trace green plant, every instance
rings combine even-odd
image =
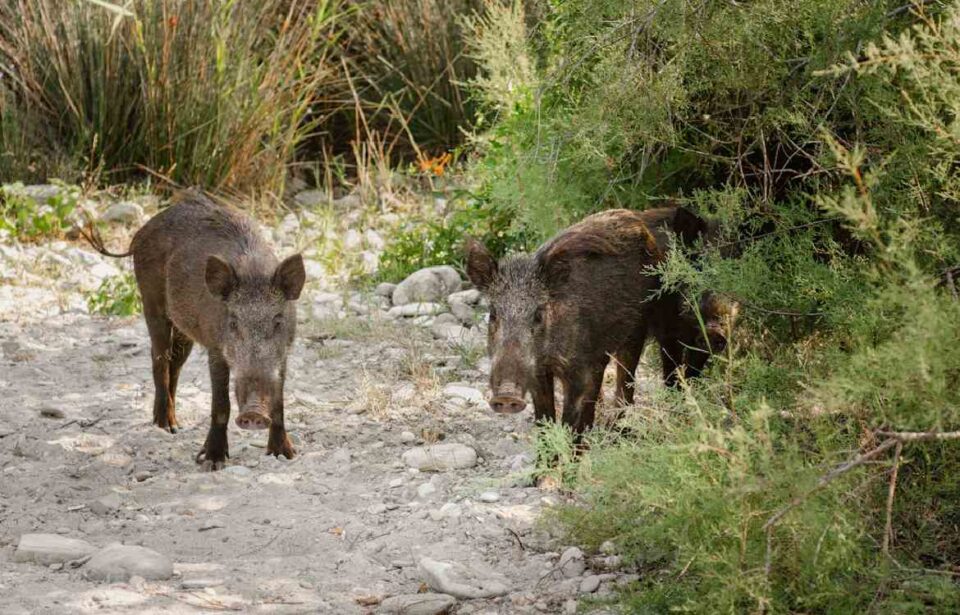
[[[280,190],[287,162],[314,124],[306,119],[311,106],[324,96],[324,88],[337,82],[329,55],[336,42],[335,5],[325,0],[270,0],[257,6],[232,0],[210,2],[169,0],[129,2],[123,5],[105,2],[49,0],[18,0],[0,5],[0,61],[5,66],[6,100],[18,122],[47,127],[52,143],[80,159],[91,172],[103,168],[115,178],[126,178],[148,168],[186,185],[200,184],[209,189]]]
[[[4,232],[23,240],[33,240],[60,236],[71,227],[73,215],[76,209],[80,194],[79,188],[61,183],[55,183],[48,187],[41,187],[42,192],[31,191],[21,183],[3,185],[0,189],[0,233]]]
[[[120,275],[103,279],[97,290],[88,293],[86,298],[88,309],[91,313],[104,315],[125,317],[139,314],[142,310],[141,300],[134,276],[127,272]]]

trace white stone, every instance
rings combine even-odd
[[[447,594],[433,593],[421,593],[392,596],[382,601],[378,612],[387,615],[439,615],[449,612],[457,602],[455,598]]]
[[[168,557],[150,549],[143,547],[113,543],[92,556],[84,568],[84,577],[88,579],[112,582],[121,582],[129,580],[133,576],[140,576],[147,580],[162,580],[170,578],[173,574],[173,564]]]
[[[14,562],[33,562],[43,565],[48,565],[67,562],[85,557],[96,551],[96,547],[83,540],[70,538],[54,534],[23,534],[20,539],[14,555]]]
[[[475,388],[458,384],[449,384],[443,387],[442,391],[445,396],[455,398],[461,399],[471,404],[478,405],[482,405],[487,402],[483,393]]]
[[[459,289],[461,281],[458,271],[449,266],[438,266],[422,269],[412,274],[398,284],[393,294],[393,303],[398,306],[416,302],[437,302]]]
[[[348,250],[355,251],[361,247],[363,238],[361,234],[356,229],[348,229],[343,236],[343,247]]]
[[[471,447],[457,443],[448,443],[413,448],[405,452],[402,456],[403,462],[408,466],[423,471],[442,471],[456,469],[471,468],[477,464],[477,452]]]
[[[142,206],[137,203],[130,201],[120,201],[109,206],[105,212],[100,216],[100,220],[104,222],[116,222],[124,224],[131,223],[138,223],[144,216],[144,212]]]
[[[580,593],[593,593],[600,587],[601,581],[601,577],[597,575],[591,575],[584,577],[580,583],[579,588]]]
[[[562,575],[569,578],[577,577],[583,574],[586,567],[583,551],[576,547],[570,547],[562,553],[558,566]]]
[[[385,241],[378,232],[372,229],[368,229],[364,231],[363,236],[366,245],[370,248],[377,251],[382,251],[385,246]]]
[[[425,302],[426,303],[409,303],[392,307],[387,313],[388,318],[412,317],[419,316],[431,316],[442,312],[446,309],[442,304]]]
[[[480,301],[481,297],[480,291],[476,289],[467,289],[469,290],[459,291],[448,295],[447,300],[449,303],[453,303],[457,302],[469,305],[475,305]]]
[[[392,295],[396,287],[396,284],[388,283],[389,282],[384,282],[377,285],[374,292],[375,295],[388,298],[392,298]]]
[[[449,304],[451,312],[457,319],[457,320],[465,325],[471,325],[475,323],[477,319],[475,310],[468,304],[458,301],[450,301]]]
[[[477,599],[490,598],[505,595],[509,590],[506,584],[492,576],[480,573],[459,563],[438,561],[425,557],[420,559],[418,566],[424,580],[431,589],[462,599]]]
[[[427,499],[434,495],[437,490],[435,486],[431,483],[427,482],[420,485],[417,489],[417,497],[420,499]]]
[[[485,491],[479,495],[479,501],[486,503],[493,503],[498,502],[500,498],[499,494],[495,491]]]

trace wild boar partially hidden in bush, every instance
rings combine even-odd
[[[611,210],[590,216],[562,232],[533,253],[508,257],[497,262],[484,246],[469,237],[465,243],[467,273],[471,281],[488,296],[491,307],[487,349],[491,357],[491,408],[498,413],[516,413],[526,408],[525,394],[531,392],[536,419],[555,418],[554,381],[559,379],[564,393],[562,421],[578,433],[592,427],[605,369],[613,354],[641,345],[646,333],[646,302],[658,281],[648,270],[662,259],[656,240],[637,211]]]
[[[644,315],[645,330],[636,336],[637,345],[623,349],[615,355],[617,371],[617,401],[628,405],[633,403],[635,372],[647,338],[652,336],[659,344],[663,379],[666,386],[677,387],[681,377],[689,379],[698,377],[712,354],[722,352],[726,347],[728,334],[736,320],[739,307],[736,302],[711,292],[704,292],[695,307],[690,305],[678,291],[661,292],[647,303]],[[666,254],[671,247],[671,236],[681,245],[688,248],[700,241],[710,241],[716,234],[716,224],[693,213],[681,206],[650,209],[639,213],[640,218],[651,232],[661,253]]]
[[[288,350],[294,339],[296,323],[295,304],[306,280],[302,257],[298,253],[279,262],[247,216],[216,204],[202,196],[191,194],[151,219],[135,235],[127,254],[110,254],[94,232],[86,236],[99,252],[113,257],[133,256],[135,273],[151,342],[151,355],[155,388],[153,423],[173,433],[179,428],[174,405],[179,373],[195,342],[207,348],[212,391],[212,418],[207,438],[196,459],[212,470],[222,469],[228,454],[227,428],[230,412],[229,380],[232,372],[239,413],[235,422],[242,429],[269,429],[267,453],[292,459],[296,453],[285,430],[283,395]]]

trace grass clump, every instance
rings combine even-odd
[[[20,182],[0,187],[0,237],[4,234],[22,240],[38,240],[44,238],[59,238],[72,227],[80,196],[79,188],[60,183],[29,189]]]

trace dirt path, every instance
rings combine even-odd
[[[84,312],[82,298],[64,282],[70,271],[29,273],[39,256],[6,246],[6,272],[0,296],[0,613],[195,613],[199,612],[358,613],[378,611],[381,598],[420,592],[427,577],[419,565],[424,558],[465,564],[484,582],[506,586],[504,597],[457,600],[454,613],[570,612],[588,570],[558,571],[558,552],[533,522],[555,496],[528,486],[531,415],[494,416],[477,404],[484,377],[469,356],[431,338],[429,331],[412,324],[392,325],[375,315],[329,323],[309,318],[311,294],[305,295],[300,335],[291,358],[287,395],[287,425],[301,454],[292,462],[264,456],[264,433],[242,432],[231,424],[229,466],[223,473],[202,473],[194,461],[209,422],[209,385],[204,352],[197,349],[187,362],[178,394],[178,414],[184,431],[172,436],[150,425],[152,397],[148,340],[142,320],[93,317]],[[85,579],[84,568],[13,561],[22,534],[47,533],[85,540],[99,548],[113,542],[147,546],[174,561],[175,576],[163,581],[132,580],[110,584]],[[401,459],[404,451],[438,439],[475,448],[480,458],[474,467],[428,473],[412,469]],[[89,254],[73,258],[87,267],[97,266]],[[616,581],[612,574],[602,577],[604,592]]]

